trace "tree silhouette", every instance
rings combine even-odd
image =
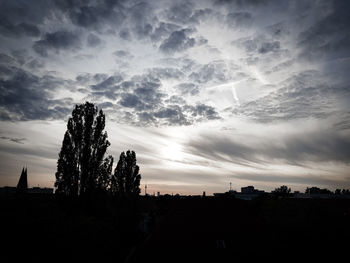
[[[284,185],[280,186],[279,188],[277,188],[273,191],[271,192],[275,195],[278,196],[285,197],[289,195],[291,191],[291,189]]]
[[[343,189],[342,192],[343,195],[350,195],[350,190],[348,189]]]
[[[110,144],[107,138],[107,133],[103,131],[105,126],[105,116],[102,110],[99,111],[92,103],[86,102],[85,104],[77,105],[72,113],[72,117],[69,118],[66,131],[59,156],[57,167],[55,187],[56,187],[56,193],[72,196],[80,195],[92,192],[98,190],[105,190],[109,187],[110,175],[112,170],[113,160],[112,156],[104,157],[106,151]]]
[[[114,172],[114,174],[111,179],[111,186],[110,191],[111,189],[112,194],[124,195],[125,191],[125,187],[126,167],[125,154],[123,151],[120,155],[120,157]]]
[[[139,195],[140,191],[140,184],[141,176],[139,173],[139,167],[136,163],[136,155],[134,151],[127,150],[126,154],[122,152],[119,160],[112,177],[111,184],[111,190],[113,194],[126,195],[128,196],[133,195]]]
[[[317,187],[310,187],[312,188],[307,187],[305,191],[306,194],[312,194],[310,195],[317,194],[334,194],[331,191],[325,188],[326,189],[321,189]]]

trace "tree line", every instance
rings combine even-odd
[[[110,145],[106,131],[104,131],[105,125],[105,115],[101,109],[91,103],[87,102],[80,105],[76,105],[72,112],[72,116],[68,120],[67,127],[62,144],[58,159],[55,185],[56,191],[54,193],[69,196],[78,196],[89,195],[97,193],[109,193],[113,195],[132,196],[137,196],[140,192],[140,184],[141,176],[139,173],[139,167],[136,163],[136,153],[129,150],[120,154],[119,160],[113,172],[113,166],[114,158],[110,155],[106,156],[107,149]]]
[[[305,194],[314,195],[326,194],[331,195],[333,194],[338,195],[350,195],[350,190],[348,189],[337,189],[333,192],[330,190],[325,188],[323,189],[316,187],[307,187],[305,191]],[[286,197],[290,195],[291,195],[291,188],[285,185],[283,185],[277,188],[271,193],[275,195],[276,196]]]

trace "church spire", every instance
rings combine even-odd
[[[17,192],[23,192],[27,191],[28,187],[27,176],[27,166],[25,169],[23,166],[20,178],[17,185]]]

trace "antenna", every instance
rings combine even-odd
[[[230,191],[232,191],[232,183],[230,181]]]
[[[145,184],[145,197],[147,194],[147,184]]]

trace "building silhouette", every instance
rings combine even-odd
[[[19,180],[16,187],[7,186],[3,187],[0,187],[0,196],[10,196],[18,194],[53,194],[53,188],[49,188],[45,187],[44,188],[37,186],[39,187],[34,187],[28,188],[27,167],[23,167],[22,170]]]
[[[25,168],[23,167],[20,178],[17,185],[17,192],[21,193],[26,192],[27,192],[28,188],[27,173],[27,168]]]

